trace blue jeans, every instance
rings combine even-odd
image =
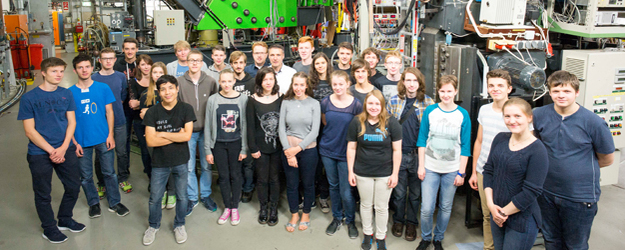
[[[519,232],[507,227],[505,223],[503,227],[499,227],[491,218],[491,230],[493,238],[495,250],[529,250],[532,248],[537,236],[538,232],[538,227],[534,218],[531,215],[526,226],[526,233]]]
[[[119,204],[121,199],[118,187],[118,182],[114,167],[114,150],[108,150],[105,142],[89,147],[83,147],[83,157],[78,158],[81,171],[81,184],[85,193],[89,207],[99,203],[99,198],[97,190],[93,180],[93,151],[95,150],[98,155],[99,153],[99,159],[104,181],[107,192],[106,192],[109,208]]]
[[[303,186],[304,202],[303,213],[310,213],[312,205],[315,199],[315,190],[314,185],[316,168],[317,166],[318,156],[317,147],[316,147],[299,152],[295,157],[297,158],[298,166],[297,168],[289,166],[286,156],[282,153],[281,155],[286,179],[287,197],[290,213],[298,213],[300,200],[299,195],[299,189],[300,179]]]
[[[537,199],[541,211],[542,219],[542,231],[545,241],[545,247],[547,250],[564,249],[589,249],[588,241],[590,234],[592,225],[594,218],[598,211],[598,207],[596,203],[575,202],[560,198],[543,192]]]
[[[456,172],[448,173],[438,173],[426,169],[425,177],[421,184],[422,195],[421,214],[421,223],[422,239],[428,241],[434,240],[435,241],[442,241],[450,218],[455,192],[457,187],[454,185],[454,181],[457,174]],[[440,187],[439,208],[437,219],[436,227],[432,233],[433,223],[433,215],[435,210],[437,195],[439,192]]]
[[[242,161],[242,165],[243,182],[242,191],[245,192],[252,192],[255,186],[254,183],[254,171],[255,173],[254,164],[255,162],[253,156],[252,158],[250,154],[248,154],[246,158]]]
[[[151,177],[151,168],[152,170],[151,161],[151,157],[148,149],[146,140],[145,135],[145,125],[142,125],[142,120],[137,120],[133,122],[133,127],[136,135],[138,139],[141,151],[141,157],[144,169],[144,173],[146,173],[147,174],[150,179]]]
[[[57,218],[61,222],[68,222],[72,219],[74,207],[78,198],[80,190],[80,175],[78,167],[78,160],[75,153],[76,148],[73,144],[67,150],[65,154],[65,162],[58,164],[54,163],[49,159],[49,154],[37,155],[27,155],[27,160],[31,171],[33,188],[35,196],[35,205],[44,233],[50,233],[57,230],[57,221],[54,220],[54,212],[51,205],[52,178],[54,170],[64,187],[64,194],[59,206]]]
[[[129,169],[129,156],[128,151],[123,150],[128,146],[126,140],[127,136],[126,131],[126,126],[121,125],[114,128],[115,152],[117,159],[117,167],[118,173],[117,178],[120,183],[128,180],[130,174]],[[96,177],[98,182],[98,186],[102,186],[104,177],[103,177],[98,154],[99,152],[96,151],[96,158],[94,164]]]
[[[333,159],[325,156],[321,156],[321,159],[325,168],[327,178],[329,185],[329,191],[332,204],[331,208],[332,208],[333,217],[338,220],[342,220],[345,216],[345,223],[348,224],[353,223],[355,218],[355,201],[352,195],[351,188],[348,178],[348,173],[347,162]]]
[[[414,151],[402,154],[402,160],[398,176],[398,185],[394,188],[392,196],[395,207],[395,212],[393,216],[393,221],[396,223],[418,225],[417,213],[419,208],[420,203],[419,199],[421,195],[421,181],[418,177],[418,154]],[[408,201],[408,205],[406,208],[406,198]]]
[[[185,224],[185,218],[187,211],[188,200],[186,192],[188,170],[187,172],[187,164],[183,164],[172,167],[152,168],[152,177],[150,181],[151,187],[149,202],[149,226],[155,228],[160,228],[162,213],[161,203],[169,177],[172,175],[175,184],[176,196],[176,214],[174,222],[174,228]]]
[[[204,131],[192,133],[192,137],[188,143],[190,154],[190,158],[188,164],[188,178],[187,191],[188,199],[192,201],[198,201],[198,179],[195,172],[196,166],[196,154],[198,146],[199,146],[201,173],[199,180],[200,187],[199,188],[199,195],[203,198],[209,197],[212,192],[211,188],[212,180],[212,172],[206,159],[206,153],[204,147]]]

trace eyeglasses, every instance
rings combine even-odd
[[[111,61],[117,59],[115,58],[100,58],[101,60],[106,61]]]
[[[196,64],[203,62],[203,60],[188,60],[189,63]]]

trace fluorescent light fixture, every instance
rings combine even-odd
[[[91,2],[82,2],[82,6],[87,7],[92,6]]]
[[[124,3],[122,2],[115,2],[114,5],[116,7],[123,7]]]

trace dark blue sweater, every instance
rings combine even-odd
[[[537,198],[542,192],[543,188],[543,184],[546,178],[549,166],[548,157],[545,146],[539,139],[535,141],[521,150],[513,151],[509,150],[510,132],[501,132],[494,138],[488,160],[484,167],[484,188],[491,188],[493,191],[493,198],[494,204],[503,207],[512,202],[521,212],[510,215],[504,225],[518,232],[526,232],[526,224],[529,219],[535,219],[537,225],[541,225],[542,220],[539,205],[538,207]]]

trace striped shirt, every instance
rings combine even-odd
[[[476,171],[482,174],[491,149],[491,145],[496,135],[501,132],[509,132],[509,130],[505,124],[502,113],[498,113],[493,110],[493,102],[482,106],[479,111],[477,120],[480,125],[482,125],[482,141],[480,153],[477,163]]]

